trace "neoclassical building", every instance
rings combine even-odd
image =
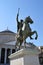
[[[15,40],[16,33],[13,32],[7,29],[7,30],[0,32],[0,65],[4,64],[2,65],[9,64],[9,58],[8,57],[10,54],[15,52],[15,48],[16,38]]]

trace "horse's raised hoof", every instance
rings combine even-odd
[[[35,37],[35,40],[37,40],[37,37]]]

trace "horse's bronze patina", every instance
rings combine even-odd
[[[24,40],[25,41],[27,37],[30,37],[30,39],[34,39],[32,37],[33,34],[37,34],[36,35],[35,39],[37,39],[38,35],[36,31],[32,31],[31,27],[30,29],[30,24],[33,24],[33,20],[29,17],[31,16],[29,16],[24,19],[26,20],[23,20],[23,24],[22,25],[18,30],[16,37],[17,39],[15,47],[15,49],[17,45],[20,44],[19,47],[19,49],[22,44]],[[20,27],[21,23],[21,21],[19,25]],[[18,20],[17,19],[17,21],[18,21]]]

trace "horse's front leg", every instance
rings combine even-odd
[[[36,35],[35,39],[39,38],[38,37],[38,35],[36,31],[33,32],[37,34]]]
[[[30,35],[30,39],[34,39],[31,37]]]
[[[36,31],[35,32],[34,30],[31,34],[31,35],[36,34],[35,40],[36,39],[37,41],[38,35]]]

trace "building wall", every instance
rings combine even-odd
[[[15,40],[15,35],[8,34],[6,35],[0,35],[0,43],[4,43]]]

